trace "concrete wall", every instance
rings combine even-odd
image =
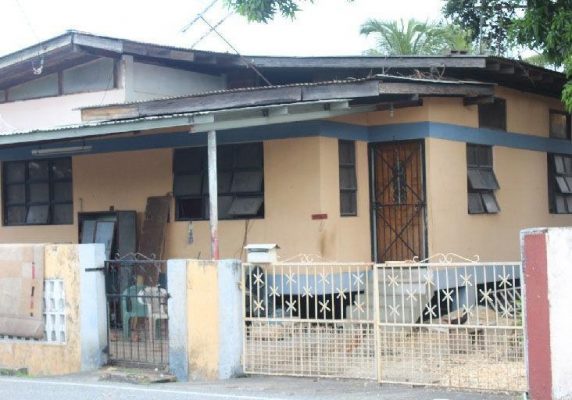
[[[215,90],[226,89],[226,82],[224,77],[205,74],[165,67],[137,62],[134,62],[132,71],[133,75],[132,87],[128,89],[126,101],[141,100],[169,96],[179,96]]]
[[[501,187],[495,192],[502,212],[495,215],[468,215],[466,151],[466,143],[430,138],[426,140],[426,184],[427,190],[429,255],[441,252],[453,252],[466,256],[479,255],[482,260],[519,260],[519,230],[534,226],[563,226],[572,224],[572,215],[549,214],[547,175],[547,153],[499,146],[493,146],[494,171]],[[478,106],[464,106],[460,98],[425,98],[422,107],[396,109],[392,112],[386,111],[334,118],[338,121],[364,125],[400,124],[429,121],[478,128]],[[522,92],[497,86],[496,95],[507,100],[507,132],[549,137],[549,109],[563,109],[560,100]]]
[[[529,394],[532,400],[564,400],[572,398],[572,382],[569,378],[572,374],[572,349],[569,344],[572,331],[572,324],[569,317],[572,301],[570,290],[572,283],[572,271],[569,266],[572,255],[572,228],[537,228],[526,230],[521,233],[523,266],[527,297],[525,305]]]
[[[169,302],[169,315],[182,315],[182,318],[169,318],[169,333],[170,365],[171,370],[180,380],[195,379],[228,379],[242,374],[241,360],[242,346],[242,317],[241,262],[234,260],[224,260],[219,262],[190,260],[170,260],[168,264],[168,275],[171,298]]]
[[[559,226],[572,224],[572,215],[549,214],[547,179],[547,158],[545,153],[495,146],[493,150],[494,170],[501,188],[495,192],[501,211],[497,214],[468,214],[466,148],[464,143],[429,138],[426,142],[426,156],[429,254],[452,252],[466,256],[479,255],[483,261],[516,261],[519,256],[519,230],[534,226]]]
[[[123,89],[113,89],[108,91],[74,94],[11,102],[0,104],[0,122],[0,132],[14,130],[25,130],[47,128],[55,126],[79,123],[81,122],[81,116],[78,108],[88,106],[110,103],[120,102],[124,101],[124,93]]]
[[[241,258],[246,230],[246,242],[259,242],[278,243],[281,247],[280,255],[284,258],[291,258],[303,253],[330,260],[370,260],[369,229],[367,146],[364,141],[356,144],[358,180],[358,217],[339,217],[338,160],[337,139],[312,137],[308,138],[266,141],[264,148],[265,218],[246,220],[220,221],[219,227],[222,258]],[[137,210],[142,223],[147,197],[167,194],[172,191],[172,149],[73,156],[73,184],[74,212],[91,211],[105,211],[112,207],[116,210]],[[167,228],[166,253],[163,258],[210,258],[209,221],[175,222],[172,217]],[[77,242],[78,229],[76,225],[0,227],[0,243],[21,242]],[[312,215],[325,213],[329,216],[324,220],[312,220]],[[188,243],[190,225],[193,231],[194,243]]]
[[[339,217],[339,199],[337,139],[326,137],[302,137],[264,141],[265,215],[263,219],[223,221],[219,224],[221,256],[225,258],[243,258],[242,248],[245,242],[279,243],[282,260],[306,254],[318,259],[345,261],[369,261],[371,256],[367,142],[356,142],[358,186],[358,215],[354,217]],[[426,140],[429,253],[453,251],[466,256],[477,254],[483,259],[514,260],[518,258],[518,231],[524,227],[566,225],[572,223],[572,217],[548,214],[547,168],[546,153],[494,146],[494,168],[501,187],[496,193],[502,212],[497,215],[467,215],[467,202],[465,143],[431,138]],[[74,211],[105,211],[112,207],[118,210],[137,210],[141,222],[147,197],[167,194],[172,191],[172,149],[153,150],[77,156],[73,158]],[[478,106],[464,106],[459,98],[426,98],[422,107],[418,107],[340,117],[334,120],[363,125],[395,124],[428,121],[478,128]],[[561,108],[559,101],[504,88],[497,88],[498,95],[507,99],[507,129],[512,132],[541,136],[548,136],[548,112],[550,108]],[[208,221],[178,222],[171,220],[167,229],[165,258],[182,258],[205,259],[210,257]],[[0,242],[77,242],[77,225],[58,226],[0,227]],[[133,70],[151,68],[127,58],[122,62],[124,87],[137,87]],[[327,219],[313,220],[313,214],[327,214]],[[191,229],[194,242],[188,242]]]
[[[102,272],[87,272],[86,269],[103,266],[104,245],[45,245],[45,279],[62,279],[64,283],[66,318],[66,342],[61,344],[36,341],[0,340],[0,366],[8,368],[27,368],[30,375],[59,375],[97,369],[106,361],[102,351],[106,345],[106,333],[105,296],[102,276],[97,276]]]

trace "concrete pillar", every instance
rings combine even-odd
[[[241,284],[241,262],[238,260],[221,260],[218,264],[218,282],[219,300],[218,304],[219,312],[218,318],[219,330],[219,348],[218,375],[219,379],[227,379],[242,375],[243,369],[241,362],[243,346],[242,333],[243,335],[243,308]]]
[[[572,228],[537,228],[521,231],[521,244],[526,298],[525,307],[525,325],[527,340],[527,364],[530,400],[563,400],[572,398],[572,347],[569,342],[572,335],[572,254]]]
[[[181,381],[187,381],[189,376],[187,317],[188,313],[187,306],[187,260],[169,260],[167,264],[167,286],[170,297],[168,301],[168,305],[169,359],[170,371]]]
[[[105,244],[82,244],[78,246],[80,277],[80,324],[81,358],[81,371],[88,371],[95,370],[106,364],[107,358],[105,351],[107,344],[107,307],[105,287],[105,278],[103,269],[105,258]]]
[[[170,369],[180,380],[195,379],[228,379],[242,374],[241,358],[242,354],[242,292],[240,287],[241,275],[241,263],[237,260],[205,261],[199,260],[168,260],[168,285],[170,297],[168,309],[169,317],[169,343]]]

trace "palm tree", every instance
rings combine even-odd
[[[375,19],[371,19],[362,24],[360,29],[360,33],[367,36],[373,34],[377,36],[377,48],[368,50],[365,54],[374,55],[433,55],[442,53],[452,49],[457,50],[469,50],[470,46],[470,42],[467,34],[458,27],[450,25],[444,25],[437,23],[422,22],[414,19],[410,19],[406,22],[402,19],[398,21],[383,21]]]

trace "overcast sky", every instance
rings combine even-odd
[[[0,56],[73,29],[99,34],[148,42],[190,47],[205,34],[209,27],[199,20],[184,34],[180,30],[213,0],[90,0],[2,0],[0,4]],[[376,43],[359,35],[359,26],[369,18],[385,19],[414,18],[425,20],[439,20],[443,0],[356,0],[352,3],[342,0],[315,0],[315,4],[306,4],[295,21],[279,18],[268,24],[247,23],[245,19],[236,15],[229,16],[219,27],[220,32],[243,54],[272,55],[358,55]],[[233,51],[213,33],[194,47],[199,49],[228,52]],[[222,6],[222,0],[204,15],[214,25],[229,13]]]

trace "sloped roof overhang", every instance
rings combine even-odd
[[[188,129],[190,133],[322,119],[383,109],[389,105],[419,105],[421,96],[451,96],[473,99],[493,97],[495,85],[471,82],[417,79],[387,76],[379,76],[366,79],[297,85],[219,91],[189,96],[85,108],[81,110],[85,122],[76,125],[16,132],[6,132],[0,135],[0,146],[59,141],[106,136],[124,133],[171,129]]]

